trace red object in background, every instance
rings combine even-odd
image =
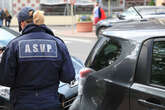
[[[94,24],[98,24],[97,23],[99,20],[99,18],[94,18]]]
[[[80,72],[80,78],[83,78],[90,74],[92,72],[94,72],[94,70],[90,68],[86,68],[88,67],[81,69]]]
[[[106,19],[106,15],[103,9],[100,7],[100,10],[99,10],[101,14],[101,17],[99,18],[94,18],[94,24],[98,24],[96,23],[99,22],[101,20]]]
[[[101,20],[106,19],[106,15],[103,9],[101,8],[100,7],[101,14],[101,18],[98,19]]]
[[[101,20],[106,19],[106,15],[104,10],[100,7],[99,10],[100,8],[99,12],[100,10],[101,16],[100,18],[94,18],[94,24],[98,24],[96,23],[99,22]]]

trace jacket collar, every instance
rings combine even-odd
[[[45,32],[46,33],[54,36],[54,33],[44,24],[40,25],[36,25],[32,23],[33,24],[29,24],[26,26],[25,27],[22,31],[22,35],[34,32]]]

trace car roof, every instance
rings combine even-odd
[[[110,27],[103,32],[103,35],[112,37],[116,37],[125,39],[130,40],[134,40],[138,42],[141,42],[147,39],[154,37],[165,37],[165,18],[161,18],[157,19],[153,19],[143,20],[136,21],[129,23],[116,24],[115,26],[111,27]]]
[[[165,8],[164,6],[151,6],[147,5],[149,6],[134,6],[135,8],[140,9],[141,9],[154,8]]]

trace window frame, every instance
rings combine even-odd
[[[92,50],[87,60],[88,62],[85,63],[86,66],[91,68],[97,71],[98,71],[108,67],[118,60],[118,59],[121,55],[122,51],[122,44],[121,46],[120,41],[116,40],[115,38],[103,37],[100,39],[99,40],[96,44],[95,46]],[[120,51],[121,49],[120,54],[119,56],[118,54],[118,57],[113,63],[98,69],[97,67],[97,70],[93,67],[96,67],[94,66],[96,63],[96,57],[98,57],[98,52],[100,54],[101,51],[103,51],[103,47],[108,44],[107,43],[108,42],[110,42],[110,44],[114,44],[118,46],[116,47],[120,47]],[[106,45],[105,43],[106,42]]]

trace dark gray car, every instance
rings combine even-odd
[[[99,39],[93,48],[88,57],[85,64],[88,67],[97,71],[88,75],[84,84],[83,87],[81,99],[75,104],[80,105],[74,110],[165,110],[165,19],[157,19],[155,20],[148,21],[142,22],[143,21],[123,24],[121,25],[117,25],[111,28],[105,30],[103,34]]]
[[[116,15],[116,17],[112,18],[108,18],[97,23],[96,26],[96,34],[98,38],[106,28],[114,26],[116,24],[121,23],[132,22],[138,20],[145,20],[151,18],[165,17],[165,7],[163,6],[133,6],[135,7],[131,7],[127,9],[121,13]]]

